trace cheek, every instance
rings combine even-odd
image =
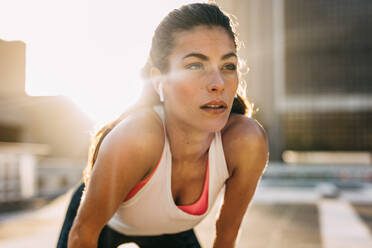
[[[170,97],[175,101],[183,103],[188,103],[192,101],[196,98],[198,94],[201,90],[201,85],[197,83],[193,80],[190,78],[181,81],[180,80],[169,82],[170,88]]]
[[[239,83],[239,80],[237,76],[233,75],[228,75],[224,77],[225,83],[225,89],[227,89],[229,91],[233,91],[235,92],[238,87]]]
[[[239,80],[235,80],[237,81],[233,84],[233,88],[234,94],[236,92],[239,86]]]
[[[237,88],[239,84],[239,77],[237,73],[233,75],[232,75],[230,79],[232,83],[230,83],[234,86],[233,87]]]

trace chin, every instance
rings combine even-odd
[[[224,119],[213,120],[209,120],[204,126],[203,130],[210,132],[218,132],[222,130],[225,126],[227,122],[228,118],[224,118]]]

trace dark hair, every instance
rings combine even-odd
[[[157,67],[163,74],[169,70],[168,58],[171,53],[174,46],[174,34],[181,31],[187,31],[192,29],[197,26],[204,25],[212,27],[220,27],[224,28],[233,41],[236,48],[238,48],[236,34],[234,31],[234,26],[228,15],[223,13],[218,6],[213,4],[197,3],[183,6],[170,12],[161,22],[156,29],[153,36],[149,59],[142,71],[142,74],[145,79],[149,77],[151,67]],[[84,172],[84,178],[86,185],[88,184],[91,170],[96,159],[99,148],[105,136],[122,120],[132,112],[137,111],[141,108],[159,104],[159,98],[152,85],[149,80],[145,80],[145,84],[143,90],[140,102],[135,104],[132,108],[123,113],[119,118],[114,121],[109,123],[103,127],[92,137],[89,148],[87,166]],[[238,93],[237,97],[234,99],[231,113],[244,114],[250,114],[251,108],[244,96]]]
[[[194,4],[186,5],[172,11],[164,18],[155,31],[152,41],[152,46],[150,52],[150,61],[151,65],[157,67],[162,73],[167,72],[168,68],[168,58],[174,46],[174,34],[179,31],[187,31],[192,29],[197,26],[204,25],[212,27],[215,26],[223,27],[234,42],[236,48],[235,34],[230,23],[230,19],[215,5],[198,3],[200,4]]]

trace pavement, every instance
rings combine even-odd
[[[324,198],[317,188],[311,187],[296,188],[290,187],[277,187],[259,186],[251,204],[243,220],[236,248],[372,248],[372,187],[366,187],[355,190],[343,190],[334,198]],[[0,214],[0,248],[45,247],[55,247],[57,239],[71,192],[68,192],[42,207],[36,209]],[[222,201],[221,197],[208,217],[195,228],[202,247],[211,247],[215,231],[214,224]],[[121,248],[129,248],[138,247],[133,244],[120,245]]]

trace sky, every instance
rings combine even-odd
[[[81,0],[77,1],[69,0],[60,1],[54,0],[0,0],[0,39],[10,41],[19,40],[26,43],[26,93],[32,96],[53,95],[65,95],[78,105],[95,123],[103,123],[116,117],[138,98],[142,85],[139,73],[147,59],[153,32],[160,20],[171,10],[184,4],[204,1],[170,0],[146,1],[142,0],[133,1],[115,0]]]

